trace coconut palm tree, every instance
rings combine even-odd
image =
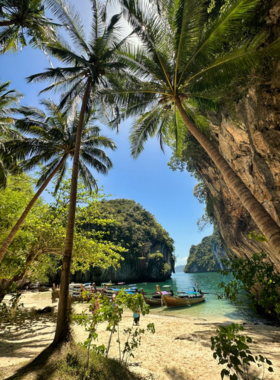
[[[82,22],[78,13],[68,7],[63,0],[45,0],[54,14],[65,27],[72,43],[71,48],[61,37],[48,45],[48,51],[64,63],[67,67],[50,68],[45,72],[34,75],[28,78],[29,82],[50,80],[52,84],[43,91],[47,91],[54,88],[63,90],[60,107],[70,107],[81,99],[80,118],[76,138],[75,152],[73,162],[69,212],[61,277],[60,298],[56,332],[54,340],[54,344],[67,339],[70,335],[68,306],[68,298],[71,260],[73,247],[73,238],[75,219],[78,173],[79,151],[84,118],[94,103],[94,108],[103,103],[97,91],[101,88],[110,88],[111,84],[118,80],[125,65],[118,58],[118,50],[129,38],[120,36],[118,23],[122,14],[113,15],[107,24],[106,10],[100,1],[91,0],[92,8],[92,17],[91,34],[87,42]],[[104,112],[110,112],[108,107]]]
[[[11,114],[15,111],[14,107],[16,107],[18,103],[22,96],[19,92],[13,89],[9,90],[10,81],[2,83],[0,83],[0,188],[5,187],[7,180],[7,171],[12,171],[14,172],[18,170],[16,163],[13,157],[7,158],[5,155],[4,142],[8,139],[12,137],[19,136],[15,130],[14,132],[11,128],[13,121]]]
[[[27,45],[26,37],[30,38],[29,43],[35,46],[43,47],[41,46],[46,42],[56,37],[55,27],[59,25],[55,23],[50,19],[45,16],[45,9],[42,0],[0,0],[0,54],[4,53],[9,50],[17,51],[19,44],[23,47]]]
[[[114,92],[107,93],[107,98],[115,100],[128,107],[127,116],[140,115],[135,122],[131,133],[132,155],[136,158],[143,149],[145,141],[150,137],[158,134],[162,146],[166,137],[172,134],[176,137],[178,149],[180,148],[187,128],[202,146],[219,169],[229,187],[233,189],[273,248],[276,260],[280,253],[280,228],[222,156],[217,148],[205,135],[206,120],[198,110],[213,108],[215,104],[222,96],[225,89],[237,75],[245,78],[260,61],[261,54],[258,48],[262,45],[266,37],[263,33],[245,38],[241,32],[243,25],[254,17],[254,12],[259,0],[236,0],[231,2],[222,14],[212,23],[207,22],[207,7],[204,0],[164,0],[165,5],[161,15],[156,6],[148,0],[144,1],[134,0],[121,0],[125,15],[138,34],[141,44],[136,48],[127,49],[123,53],[123,61],[130,67],[126,88],[116,86]],[[279,55],[280,38],[262,51],[269,55]]]
[[[1,262],[7,250],[31,209],[51,180],[55,177],[55,193],[58,189],[67,171],[67,158],[74,158],[76,137],[79,121],[79,115],[76,111],[69,121],[68,113],[62,113],[52,101],[43,100],[41,103],[46,107],[48,113],[36,108],[30,107],[22,107],[17,110],[26,117],[16,120],[15,125],[16,129],[27,135],[27,137],[15,138],[4,143],[6,155],[21,160],[20,166],[25,172],[33,169],[42,163],[43,167],[39,174],[39,178],[37,184],[38,190],[27,206],[22,214],[3,243],[0,249],[0,262]],[[85,120],[81,138],[81,146],[79,162],[79,173],[86,187],[92,191],[93,186],[97,192],[97,182],[87,167],[89,166],[93,168],[98,172],[106,174],[112,166],[112,162],[107,155],[101,148],[109,148],[115,151],[116,147],[112,140],[106,137],[100,135],[100,128],[93,125],[94,118],[90,113]]]

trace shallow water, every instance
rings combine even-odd
[[[155,291],[156,284],[160,285],[162,291],[164,285],[170,285],[175,293],[188,290],[188,287],[198,284],[198,287],[205,293],[211,293],[205,295],[207,301],[196,305],[175,308],[159,307],[151,307],[150,312],[154,314],[195,319],[217,320],[226,320],[234,322],[241,321],[259,322],[263,319],[251,309],[245,299],[245,303],[238,305],[233,305],[228,301],[224,299],[219,300],[218,295],[222,291],[217,285],[222,282],[228,283],[232,277],[228,276],[226,277],[214,272],[208,273],[188,273],[180,272],[172,275],[172,278],[164,282],[154,283],[138,283],[136,287],[141,288],[146,292],[151,293]]]

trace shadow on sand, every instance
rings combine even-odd
[[[171,380],[193,380],[195,379],[188,374],[183,372],[177,368],[176,367],[172,367],[168,368],[167,367],[163,370],[170,379]]]

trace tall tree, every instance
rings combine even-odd
[[[19,101],[22,96],[19,92],[14,89],[9,89],[10,81],[6,82],[0,84],[0,188],[6,186],[7,178],[7,170],[13,170],[18,169],[15,161],[13,157],[7,158],[5,155],[4,143],[8,137],[17,136],[19,135],[10,128],[13,122],[11,115],[14,111],[14,107],[16,107]]]
[[[40,200],[36,203],[25,221],[24,226],[16,236],[0,266],[0,302],[17,281],[27,278],[31,281],[47,280],[49,273],[56,274],[64,251],[65,229],[67,220],[70,184],[70,178],[66,177],[62,182],[57,193],[54,189],[51,194],[54,198],[54,203],[47,205]],[[106,268],[112,266],[116,268],[122,258],[120,254],[126,250],[116,242],[108,241],[107,232],[107,226],[111,226],[116,223],[111,217],[108,221],[96,215],[101,203],[97,201],[105,197],[101,192],[93,192],[87,189],[81,180],[78,187],[78,194],[77,221],[75,225],[74,249],[71,273],[88,271],[91,265]],[[3,235],[12,227],[24,208],[34,195],[32,184],[33,180],[24,173],[14,176],[10,174],[7,188],[0,191],[0,239],[3,240]],[[103,231],[96,231],[85,229],[85,224],[91,223],[93,219],[90,213],[94,210],[95,214],[94,220],[97,225],[102,225]]]
[[[3,243],[0,249],[0,262],[1,262],[7,250],[31,209],[47,186],[54,177],[56,178],[55,192],[57,191],[67,170],[67,158],[74,158],[76,147],[76,138],[79,122],[79,115],[76,111],[70,120],[67,113],[62,113],[52,101],[44,101],[40,102],[46,107],[48,114],[39,109],[28,107],[23,107],[17,110],[26,117],[16,121],[15,127],[29,137],[14,138],[4,143],[6,155],[23,161],[19,164],[24,171],[33,170],[39,163],[44,165],[40,172],[37,184],[38,190],[29,203]],[[97,190],[96,180],[88,169],[87,165],[102,173],[106,174],[108,169],[112,167],[112,163],[107,154],[99,148],[105,148],[116,149],[114,142],[110,139],[100,135],[100,129],[93,125],[93,116],[89,114],[85,121],[81,136],[81,152],[78,164],[78,170],[83,181],[88,189],[92,190],[92,186]]]
[[[108,88],[117,81],[125,65],[118,59],[118,50],[127,40],[128,36],[122,38],[119,32],[119,21],[122,14],[116,14],[107,22],[106,6],[99,1],[91,0],[92,8],[92,19],[91,32],[88,42],[86,39],[82,21],[78,13],[72,8],[66,5],[63,0],[45,0],[50,8],[62,24],[66,26],[66,30],[72,42],[71,48],[61,37],[48,45],[49,52],[68,66],[55,68],[29,77],[29,81],[41,81],[50,80],[52,84],[43,91],[61,87],[64,93],[61,99],[60,107],[70,107],[76,102],[82,99],[79,122],[77,131],[71,183],[70,201],[63,262],[61,277],[60,298],[56,332],[54,340],[54,345],[67,340],[71,338],[68,308],[68,298],[71,260],[73,247],[73,236],[74,232],[79,160],[79,148],[81,144],[81,138],[84,118],[94,104],[95,109],[102,101],[97,91],[101,88]]]
[[[9,50],[17,51],[19,44],[23,47],[27,45],[26,37],[30,39],[28,42],[34,46],[40,46],[51,39],[55,38],[56,33],[55,28],[58,24],[55,23],[50,19],[45,16],[45,9],[42,0],[0,0],[0,54],[4,53]]]
[[[143,149],[145,141],[152,136],[158,135],[162,147],[165,138],[172,133],[176,137],[178,150],[182,143],[186,127],[202,146],[219,169],[229,187],[233,189],[260,229],[268,240],[275,253],[275,259],[280,260],[280,227],[255,197],[222,156],[217,148],[205,135],[205,126],[208,122],[199,112],[200,108],[213,109],[216,101],[220,99],[225,89],[237,75],[245,78],[260,61],[262,55],[258,48],[264,43],[266,36],[263,32],[246,38],[242,32],[244,25],[252,19],[259,0],[237,0],[230,2],[224,10],[214,22],[207,22],[207,7],[204,0],[164,0],[165,6],[160,16],[157,7],[148,1],[132,0],[121,0],[125,16],[138,33],[141,43],[137,48],[129,48],[123,55],[123,59],[130,68],[129,74],[134,78],[128,81],[125,89],[116,87],[114,93],[108,93],[108,98],[113,97],[128,107],[127,116],[143,114],[135,122],[131,133],[132,155],[136,158]],[[268,55],[279,56],[280,38],[262,50]]]

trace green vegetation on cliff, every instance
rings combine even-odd
[[[196,245],[192,245],[190,249],[190,253],[184,271],[185,273],[192,272],[209,272],[218,270],[220,268],[217,264],[214,253],[214,247],[217,246],[222,249],[221,237],[217,229],[215,227],[213,234],[209,236],[203,238],[200,244]]]
[[[160,250],[160,246],[164,245],[169,251],[173,252],[174,250],[173,240],[165,229],[158,223],[153,215],[133,200],[123,199],[117,199],[115,200],[103,200],[99,203],[99,207],[95,210],[90,210],[93,220],[101,217],[106,220],[113,219],[114,223],[106,224],[106,239],[120,245],[124,248],[128,250],[131,256],[144,259],[148,254],[150,259],[158,260],[162,258],[160,253],[151,252],[151,246],[157,246],[156,250]],[[93,228],[98,231],[105,231],[103,226],[99,223],[97,225],[94,221],[88,228]]]
[[[87,222],[83,225],[85,230],[98,232],[113,244],[120,246],[127,250],[122,255],[124,259],[120,264],[120,268],[115,271],[112,267],[105,271],[95,266],[89,272],[82,276],[74,277],[78,282],[83,281],[85,282],[90,279],[99,282],[103,282],[110,279],[115,281],[138,281],[163,280],[169,277],[174,269],[174,264],[175,260],[173,255],[174,249],[173,241],[166,230],[157,222],[154,216],[133,200],[121,199],[114,200],[103,200],[98,203],[98,207],[92,207],[88,208]],[[104,220],[104,225],[99,220]]]

